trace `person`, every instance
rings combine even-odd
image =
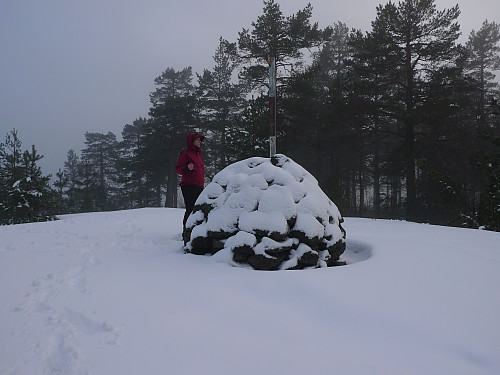
[[[183,237],[185,241],[185,232],[186,222],[193,209],[195,203],[198,197],[204,189],[205,170],[204,163],[201,153],[201,144],[205,138],[204,136],[198,133],[189,133],[186,140],[187,148],[180,153],[176,166],[176,172],[182,176],[180,184],[183,197],[185,202],[186,210],[183,220]]]

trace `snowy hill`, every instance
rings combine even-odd
[[[158,208],[116,212],[67,215],[61,221],[0,227],[0,374],[239,374],[360,374],[500,374],[500,233],[443,227],[397,221],[346,218],[347,249],[342,257],[349,264],[341,267],[295,271],[258,271],[232,267],[214,257],[183,254],[181,233],[183,210]]]

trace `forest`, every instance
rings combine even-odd
[[[152,207],[177,207],[182,205],[175,165],[179,152],[186,146],[186,134],[195,131],[204,134],[203,154],[207,168],[207,182],[219,171],[231,163],[253,156],[269,157],[269,56],[276,60],[276,100],[277,152],[288,156],[308,170],[344,216],[401,219],[434,224],[500,230],[500,87],[495,75],[500,69],[500,24],[486,20],[468,35],[465,43],[460,43],[459,6],[438,10],[434,0],[406,0],[379,5],[369,31],[355,30],[340,21],[321,30],[313,20],[313,7],[309,4],[292,15],[283,15],[278,1],[264,0],[261,15],[240,31],[235,42],[220,37],[213,56],[213,66],[195,74],[189,65],[179,70],[168,66],[154,81],[156,89],[149,94],[151,106],[147,118],[139,117],[124,126],[119,140],[114,133],[85,133],[85,148],[79,153],[70,149],[63,166],[51,181],[51,176],[44,176],[37,164],[41,157],[35,149],[24,151],[16,129],[12,130],[0,145],[0,224],[52,220],[61,214]]]

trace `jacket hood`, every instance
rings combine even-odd
[[[189,133],[186,140],[187,148],[189,149],[194,150],[197,148],[193,145],[193,141],[197,138],[200,138],[202,142],[205,138],[204,136],[198,133]]]

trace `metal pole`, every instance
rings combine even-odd
[[[270,119],[270,135],[269,139],[270,147],[270,157],[273,157],[276,153],[276,68],[275,57],[268,56],[269,72],[269,97]]]

